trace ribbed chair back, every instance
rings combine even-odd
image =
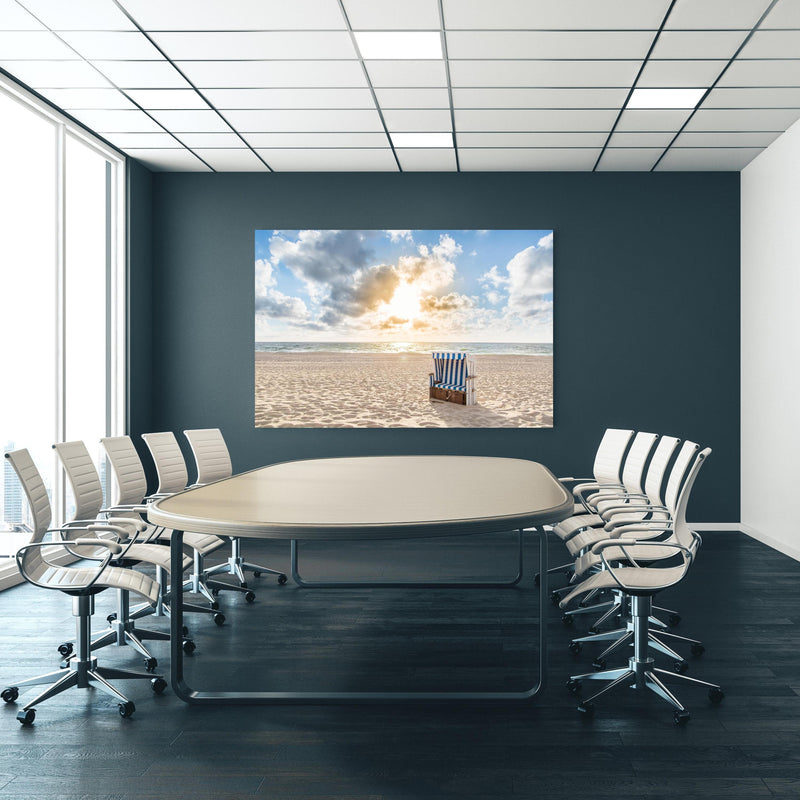
[[[104,499],[102,485],[95,465],[83,441],[72,441],[54,444],[53,446],[61,462],[74,496],[75,508],[72,520],[94,520],[103,506]]]
[[[658,438],[657,434],[642,432],[638,432],[635,437],[626,457],[622,478],[622,483],[628,492],[641,494],[643,490],[642,483],[645,472],[645,466],[647,459],[651,452],[654,444]]]
[[[45,532],[49,529],[52,517],[50,500],[40,473],[27,448],[6,453],[5,455],[18,477],[31,511],[33,526],[32,542],[38,542],[42,540]]]
[[[184,431],[194,456],[197,472],[196,484],[201,485],[224,479],[232,476],[232,464],[227,446],[219,428],[210,429],[196,429]]]
[[[183,491],[188,483],[188,472],[182,451],[175,436],[171,431],[142,434],[142,438],[146,443],[154,462],[158,478],[157,494],[172,494]]]
[[[680,442],[678,438],[670,436],[662,436],[648,467],[645,483],[645,492],[650,502],[655,505],[664,505],[662,498],[662,487],[669,462]]]
[[[606,429],[596,452],[593,467],[593,475],[598,484],[610,484],[619,485],[621,480],[620,473],[622,468],[623,458],[633,435],[633,430],[619,429]]]
[[[129,436],[118,436],[101,438],[101,443],[108,457],[114,477],[114,492],[112,505],[136,505],[142,502],[147,493],[147,479],[141,461],[132,440]]]

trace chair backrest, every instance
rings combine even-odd
[[[5,455],[17,475],[31,510],[33,525],[33,535],[31,541],[36,542],[41,541],[51,522],[51,506],[45,485],[39,472],[27,449],[21,449],[16,451],[7,452]]]
[[[621,480],[620,475],[624,456],[634,430],[616,429],[607,429],[604,434],[597,449],[593,466],[593,474],[598,484],[619,484]]]
[[[113,505],[133,505],[140,504],[147,493],[147,479],[140,459],[132,440],[129,436],[118,436],[101,438],[101,443],[108,457],[114,477],[114,490]]]
[[[658,438],[657,434],[642,432],[638,432],[625,458],[625,463],[622,475],[622,482],[628,492],[640,494],[643,492],[642,481],[645,471],[645,464],[655,442]]]
[[[164,432],[142,434],[142,438],[146,443],[154,462],[159,482],[157,490],[158,494],[172,494],[183,491],[188,483],[188,472],[182,451],[174,434],[170,431]]]
[[[53,446],[62,464],[74,496],[75,508],[72,520],[94,520],[103,506],[103,494],[102,485],[94,463],[85,445],[81,440],[54,444]]]
[[[469,354],[452,352],[433,352],[432,356],[434,363],[434,379],[438,382],[449,384],[465,385],[469,369],[470,359]]]
[[[688,526],[686,520],[686,512],[691,491],[700,469],[703,465],[712,451],[711,448],[705,448],[694,456],[694,459],[684,481],[679,494],[674,515],[674,530],[673,534],[675,541],[693,551],[697,545],[697,540]]]
[[[662,494],[662,487],[669,462],[680,441],[678,438],[670,436],[662,436],[648,467],[645,483],[645,493],[652,504],[663,505]]]
[[[228,449],[220,429],[214,428],[210,429],[196,429],[184,431],[193,452],[197,470],[196,484],[205,484],[230,477],[232,473],[232,465]]]
[[[677,456],[670,472],[665,493],[665,505],[674,516],[676,516],[679,495],[679,491],[687,471],[695,459],[695,456],[700,449],[698,444],[687,440],[683,444]]]

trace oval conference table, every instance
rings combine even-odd
[[[267,466],[155,501],[148,510],[149,522],[172,529],[172,576],[180,576],[183,531],[240,537],[290,540],[294,549],[297,541],[326,541],[417,538],[532,530],[538,533],[541,575],[547,571],[547,544],[545,526],[554,524],[573,513],[573,497],[546,467],[536,462],[520,459],[464,456],[390,456],[301,460]],[[284,691],[201,691],[190,687],[184,678],[182,641],[183,605],[182,592],[174,592],[171,599],[171,679],[176,696],[193,704],[410,703],[522,702],[530,700],[544,688],[546,673],[546,627],[547,581],[541,581],[539,595],[539,673],[537,685],[527,691],[347,692]]]

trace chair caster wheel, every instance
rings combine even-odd
[[[574,617],[568,614],[564,614],[561,620],[563,625],[567,627],[572,627],[574,624]]]
[[[110,625],[114,623],[117,619],[117,613],[110,613],[106,618],[108,624]]]
[[[255,593],[251,591],[248,591],[244,596],[247,603],[252,603],[255,601],[256,597]]]
[[[597,634],[601,631],[597,628],[593,626],[588,629],[588,633],[589,633],[593,635]]]
[[[241,581],[239,585],[241,589],[247,589],[248,587],[248,585],[246,581]]]
[[[6,703],[10,703],[16,701],[19,695],[19,691],[17,687],[8,687],[3,690],[0,694],[0,698]]]
[[[121,717],[125,718],[129,718],[135,711],[135,704],[131,701],[127,701],[124,703],[120,703],[118,706],[118,711]]]
[[[18,712],[16,719],[23,725],[30,725],[34,722],[36,714],[35,709],[29,709],[26,711],[22,711]]]
[[[669,626],[677,626],[681,621],[682,617],[677,614],[670,614],[667,619]]]
[[[221,626],[225,623],[225,615],[219,612],[217,612],[213,615],[213,619],[216,625]]]
[[[255,570],[253,571],[253,575],[256,579],[257,578],[261,577],[262,573],[263,572]]]
[[[66,658],[73,653],[74,648],[72,642],[68,642],[62,644],[58,646],[57,651],[61,656]]]
[[[604,658],[598,658],[593,661],[591,666],[597,671],[600,671],[606,668],[607,663]]]
[[[150,685],[153,692],[158,695],[161,695],[167,687],[167,681],[162,677],[156,677],[151,680]]]
[[[219,596],[220,590],[219,588],[215,587],[211,589],[211,594],[215,597]]]
[[[703,655],[705,651],[705,647],[701,644],[691,644],[691,655],[698,656]]]
[[[182,648],[185,654],[190,655],[196,650],[196,646],[195,642],[191,639],[185,639],[182,644]]]
[[[154,657],[144,658],[144,664],[146,672],[154,672],[158,664],[158,660]]]
[[[674,667],[675,671],[679,674],[684,674],[688,670],[689,664],[684,660],[674,661]]]
[[[575,695],[580,692],[582,684],[581,681],[570,678],[567,681],[565,685],[567,690],[571,695]]]
[[[550,599],[551,603],[555,606],[558,606],[560,602],[560,594],[556,591],[555,591],[550,594]]]
[[[713,687],[709,690],[708,695],[709,699],[712,703],[717,704],[721,702],[724,699],[725,695],[721,688],[717,687]]]
[[[282,575],[279,575],[277,580],[279,585],[285,585],[287,582],[287,576],[284,574],[280,574]]]
[[[582,714],[585,718],[589,718],[593,717],[595,712],[595,708],[594,704],[590,701],[586,701],[579,704],[577,708],[578,712]]]
[[[541,581],[540,574],[537,573],[534,577],[534,585],[538,587],[539,586]]]
[[[184,636],[184,637],[188,635],[189,631],[187,626],[183,625],[182,628],[182,636]]]
[[[210,608],[215,611],[219,609],[220,607],[219,603],[216,601],[214,601],[210,603]]]
[[[676,725],[685,725],[691,718],[689,712],[685,710],[676,710],[673,715],[674,720]]]
[[[581,653],[582,649],[582,643],[580,642],[574,641],[570,643],[568,648],[570,653],[577,655]]]

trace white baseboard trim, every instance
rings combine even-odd
[[[744,532],[740,523],[736,522],[731,522],[727,523],[689,523],[690,529],[700,532],[710,532],[714,531],[723,532]]]
[[[794,546],[778,540],[771,536],[760,531],[745,523],[739,523],[739,529],[747,535],[800,562],[800,547]]]

